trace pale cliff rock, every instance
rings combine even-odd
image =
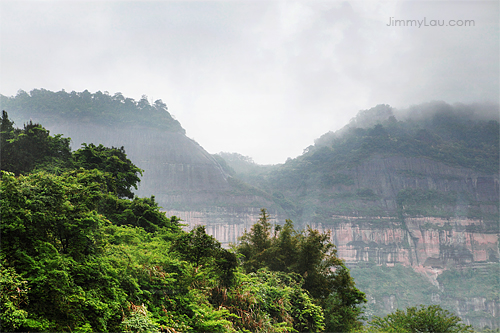
[[[268,197],[263,197],[256,191],[252,192],[231,178],[216,160],[196,142],[188,137],[182,132],[175,132],[130,125],[112,128],[94,124],[47,123],[46,128],[53,133],[61,133],[72,138],[72,149],[78,149],[82,143],[93,143],[108,146],[124,147],[129,159],[144,171],[136,194],[141,197],[154,195],[159,205],[165,209],[172,209],[204,212],[207,208],[218,207],[271,207],[275,204]]]

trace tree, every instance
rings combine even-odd
[[[156,232],[163,227],[167,227],[170,231],[179,232],[181,229],[179,223],[180,220],[175,217],[167,218],[164,212],[161,212],[154,196],[147,198],[141,198],[135,197],[131,200],[118,198],[112,193],[103,196],[99,203],[98,212],[104,215],[115,225],[126,225],[140,227],[150,233]]]
[[[67,167],[71,157],[70,144],[70,138],[64,138],[60,135],[51,136],[49,131],[40,125],[32,122],[25,124],[23,129],[13,128],[13,123],[8,118],[7,112],[2,111],[1,138],[1,156],[2,162],[1,169],[7,171],[15,173],[17,175],[27,173],[32,171],[36,168],[53,170]]]
[[[131,190],[132,187],[137,189],[137,185],[140,181],[139,175],[142,175],[142,170],[133,164],[127,157],[123,145],[120,149],[114,147],[110,148],[106,147],[101,144],[97,146],[93,144],[85,144],[84,142],[83,147],[73,153],[73,162],[74,168],[81,167],[88,170],[96,169],[108,173],[112,175],[107,182],[108,188],[120,198],[133,198],[134,196]]]
[[[164,270],[174,270],[175,262],[170,255],[170,240],[177,238],[179,233],[184,233],[177,224],[177,218],[170,222],[154,203],[153,199],[140,199],[128,200],[115,198],[116,211],[125,207],[122,213],[133,221],[124,219],[121,224],[137,222],[156,233],[148,232],[138,226],[118,226],[111,223],[118,217],[102,209],[102,204],[112,202],[106,185],[107,177],[102,171],[78,169],[55,175],[43,171],[15,177],[13,173],[3,172],[0,184],[0,210],[2,215],[0,229],[2,248],[0,255],[1,309],[2,331],[57,331],[72,330],[117,331],[123,317],[123,310],[132,299],[135,303],[140,295],[145,303],[149,294],[153,302],[161,298],[148,290],[164,290],[173,283],[180,284]],[[131,258],[130,252],[139,254],[129,270]],[[149,241],[153,243],[144,256],[144,244]],[[132,246],[125,248],[120,242],[120,235],[123,242]],[[158,258],[167,263],[159,265]],[[120,261],[124,255],[128,260]],[[133,243],[136,236],[140,241]]]
[[[243,266],[247,272],[255,272],[259,269],[265,267],[268,263],[267,257],[270,252],[269,250],[271,246],[271,225],[269,221],[269,215],[265,209],[261,209],[261,214],[258,222],[253,225],[249,233],[245,232],[243,236],[240,239],[240,243],[238,247],[238,252],[243,255],[244,259],[243,262]]]
[[[95,211],[102,194],[101,188],[104,178],[101,172],[96,170],[80,172],[68,173],[59,176],[43,172],[16,177],[11,173],[2,171],[1,186],[0,190],[1,198],[2,222],[0,231],[2,236],[2,252],[13,255],[19,255],[20,251],[28,255],[36,255],[41,247],[45,247],[48,243],[57,252],[70,255],[74,260],[82,260],[87,256],[97,251],[102,238],[100,227],[109,222]]]
[[[9,149],[10,142],[14,136],[14,128],[13,126],[14,122],[9,120],[7,112],[4,110],[2,113],[2,118],[0,126],[0,146],[1,150],[0,157],[0,164],[2,170],[7,170],[7,168],[11,168],[12,158],[12,149]]]
[[[13,123],[8,118],[8,114],[4,110],[2,114],[1,133],[1,152],[2,162],[1,169],[17,174],[25,174],[37,170],[43,170],[58,174],[68,170],[82,168],[88,170],[96,169],[109,174],[107,184],[108,189],[114,193],[120,198],[133,198],[132,188],[136,189],[142,175],[142,170],[132,163],[127,157],[124,147],[118,148],[113,147],[109,148],[102,145],[86,144],[72,154],[70,148],[70,138],[64,138],[60,135],[51,136],[49,131],[39,124],[34,124],[30,121],[23,129],[13,128]]]
[[[299,232],[294,229],[292,221],[287,220],[284,226],[274,225],[274,236],[271,236],[271,227],[269,215],[266,210],[262,209],[259,221],[247,232],[240,239],[240,244],[235,248],[242,256],[243,266],[247,272],[255,272],[259,269],[265,267],[271,270],[296,273],[303,277],[304,281],[303,288],[307,290],[311,296],[325,311],[325,326],[327,331],[341,332],[350,330],[361,326],[360,317],[362,311],[359,305],[366,302],[364,294],[355,287],[355,283],[346,267],[341,259],[337,257],[335,245],[330,242],[330,237],[328,233],[322,233],[309,227],[303,231]]]
[[[234,272],[237,266],[237,260],[236,255],[221,247],[220,243],[216,239],[211,236],[206,234],[205,226],[198,226],[189,232],[181,235],[174,243],[173,249],[181,254],[182,258],[194,264],[195,267],[204,266],[215,266],[215,272],[219,277],[221,286],[229,286],[233,279]]]
[[[104,250],[105,239],[105,227],[110,225],[109,221],[95,210],[103,193],[102,188],[104,180],[103,173],[96,170],[80,170],[75,172],[54,175],[42,171],[16,177],[11,173],[2,171],[2,178],[0,184],[0,200],[2,217],[0,227],[2,243],[2,259],[6,268],[11,268],[11,277],[16,274],[26,279],[29,291],[25,293],[25,302],[16,304],[2,301],[2,307],[13,310],[12,304],[17,307],[8,320],[2,322],[5,332],[9,326],[14,331],[49,331],[74,330],[90,321],[95,330],[105,331],[119,324],[120,305],[124,303],[124,293],[116,288],[115,278],[106,275],[106,269],[98,258]]]
[[[9,120],[8,115],[8,114],[4,109],[2,112],[2,118],[1,122],[0,131],[2,135],[2,140],[5,140],[6,140],[14,129],[13,126],[14,122]],[[2,141],[3,144],[4,141]]]
[[[425,306],[422,305],[418,307],[410,307],[406,309],[406,312],[399,309],[383,318],[375,317],[370,323],[370,327],[376,329],[380,332],[395,333],[418,333],[422,332],[437,333],[463,333],[474,332],[471,327],[459,323],[462,319],[437,305]]]

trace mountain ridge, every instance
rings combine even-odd
[[[500,302],[497,296],[483,290],[465,298],[466,283],[460,284],[455,276],[461,276],[462,281],[473,281],[461,273],[475,268],[495,270],[499,261],[499,230],[498,121],[479,112],[491,111],[491,106],[465,105],[452,106],[440,101],[410,108],[406,114],[384,105],[360,112],[351,123],[339,131],[324,134],[299,157],[274,166],[260,166],[240,155],[211,155],[199,144],[185,136],[185,131],[168,112],[163,102],[153,106],[143,97],[140,102],[103,93],[54,93],[44,90],[37,90],[33,93],[21,92],[15,97],[0,96],[0,104],[18,124],[31,120],[44,124],[51,132],[67,135],[77,144],[94,142],[110,146],[124,146],[129,157],[145,172],[136,195],[143,196],[155,194],[158,202],[169,215],[179,216],[190,227],[205,223],[209,234],[215,236],[225,247],[234,242],[259,219],[260,208],[266,207],[278,226],[290,218],[300,226],[310,225],[321,231],[329,231],[340,253],[363,284],[359,286],[370,290],[368,307],[371,314],[384,315],[383,311],[408,302],[410,278],[398,273],[399,266],[409,266],[416,275],[426,277],[429,287],[424,298],[430,305],[441,297],[448,308],[459,311],[468,322],[479,326],[499,327]],[[403,285],[397,290],[385,289],[381,292],[362,277],[374,273],[374,267],[394,267],[390,283]],[[438,290],[444,287],[439,280],[457,284],[461,290],[443,293]],[[130,108],[121,115],[120,108],[110,109],[110,116],[104,112],[107,99],[113,105]],[[484,305],[466,307],[471,302]]]

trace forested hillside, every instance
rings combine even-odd
[[[124,149],[90,144],[70,153],[69,140],[58,135],[53,136],[39,124],[29,123],[22,128],[15,128],[4,110],[2,117],[1,135],[2,177],[0,182],[2,251],[0,257],[1,307],[0,319],[2,332],[32,332],[65,331],[90,332],[232,332],[337,331],[361,327],[359,304],[364,303],[364,294],[358,290],[327,236],[313,230],[301,234],[294,230],[291,222],[283,232],[271,235],[267,212],[262,210],[261,221],[247,235],[245,246],[231,251],[224,248],[200,226],[188,232],[181,230],[181,221],[175,216],[168,218],[159,209],[154,198],[138,198],[131,191],[138,186],[140,171],[127,157]],[[275,242],[287,242],[291,251],[274,258],[298,262],[297,266],[277,267],[262,263],[257,266],[240,265],[279,248]]]
[[[275,204],[271,196],[234,179],[220,164],[197,143],[185,135],[185,131],[169,112],[165,103],[160,100],[150,103],[145,95],[138,101],[125,97],[120,92],[111,95],[106,92],[54,92],[43,89],[36,89],[29,92],[19,91],[16,96],[9,97],[0,95],[0,104],[14,122],[21,126],[30,121],[42,124],[53,133],[59,133],[71,139],[71,150],[77,150],[83,143],[90,144],[120,147],[124,146],[128,155],[143,172],[137,192],[140,196],[150,196],[154,194],[160,206],[176,211],[209,210],[215,207],[238,211],[253,210],[258,214],[260,208],[267,207],[271,210],[279,209],[279,205]]]
[[[144,126],[168,131],[185,133],[179,122],[172,117],[168,111],[167,105],[160,99],[151,104],[145,95],[138,101],[124,97],[121,93],[117,93],[112,96],[106,92],[91,93],[88,91],[67,93],[63,90],[58,92],[53,92],[43,89],[35,89],[28,93],[20,90],[15,97],[0,96],[0,103],[3,109],[7,110],[16,123],[28,121],[31,117],[34,121],[43,122],[44,126],[56,124],[71,124],[75,123],[104,125],[111,128],[127,125]]]
[[[2,321],[26,331],[68,330],[77,331],[127,330],[214,331],[271,331],[373,330],[405,332],[407,323],[388,328],[389,319],[362,329],[360,319],[364,291],[367,301],[364,315],[369,319],[419,304],[440,305],[477,327],[499,327],[499,261],[498,116],[489,105],[452,105],[431,103],[400,111],[383,104],[362,112],[338,132],[325,134],[299,156],[280,165],[262,166],[237,153],[208,154],[199,144],[186,137],[180,124],[169,114],[163,102],[134,101],[117,94],[35,90],[29,93],[21,91],[14,97],[0,96],[3,107],[1,149],[2,187],[2,241],[2,277]],[[183,231],[181,218],[191,225],[206,224],[206,228]],[[431,312],[447,315],[432,308],[407,310],[427,316]],[[234,250],[227,250],[229,242],[238,242]],[[394,318],[405,320],[405,314],[399,312]]]
[[[341,130],[323,135],[299,157],[287,160],[284,164],[265,168],[238,154],[220,153],[237,176],[272,195],[286,212],[285,216],[293,219],[302,225],[330,231],[340,257],[346,260],[356,281],[368,295],[367,316],[384,315],[398,308],[419,304],[439,304],[448,310],[455,311],[478,327],[500,327],[498,316],[500,302],[496,290],[500,289],[499,210],[499,106],[485,104],[467,105],[450,105],[439,101],[411,107],[407,110],[397,110],[387,105],[380,105],[368,110],[361,111]]]
[[[289,215],[306,222],[328,219],[333,215],[378,216],[447,216],[459,214],[468,217],[477,217],[492,221],[498,221],[499,122],[498,115],[491,112],[491,107],[478,105],[467,106],[461,105],[453,106],[443,103],[436,102],[414,107],[404,113],[393,109],[387,105],[380,105],[369,110],[361,111],[347,126],[335,133],[330,132],[317,139],[314,145],[307,148],[302,155],[279,166],[265,171],[256,167],[243,173],[242,177],[253,185],[273,194],[275,198],[281,199],[283,207]],[[230,166],[234,159],[226,158]]]

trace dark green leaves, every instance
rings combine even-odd
[[[1,169],[18,174],[30,172],[36,168],[54,170],[67,167],[71,156],[69,144],[70,138],[64,138],[60,135],[50,136],[48,131],[39,124],[33,124],[30,120],[29,124],[25,124],[23,129],[13,128],[11,120],[9,121],[7,113],[3,110],[1,129]]]
[[[397,310],[383,318],[377,317],[371,321],[370,325],[380,330],[380,332],[417,333],[464,333],[473,332],[472,327],[460,324],[461,319],[457,316],[442,308],[436,305],[406,308],[406,311]]]
[[[107,223],[103,216],[96,213],[93,209],[93,200],[101,196],[100,186],[85,186],[86,178],[90,175],[99,179],[99,174],[92,170],[71,175],[67,174],[58,176],[42,172],[25,176],[14,177],[11,173],[2,172],[1,195],[2,220],[1,231],[3,240],[2,245],[2,252],[11,253],[21,249],[35,254],[39,245],[43,243],[49,243],[61,253],[69,254],[79,261],[99,248],[100,236],[99,228]]]
[[[295,230],[292,222],[288,220],[284,226],[274,225],[275,232],[272,236],[272,229],[267,211],[263,208],[259,221],[253,225],[251,230],[243,235],[240,244],[235,248],[242,256],[243,266],[247,272],[254,272],[263,267],[271,270],[297,274],[304,279],[303,288],[308,291],[314,300],[324,308],[326,320],[325,322],[327,331],[345,331],[361,326],[359,319],[362,310],[357,306],[366,301],[363,293],[357,289],[348,269],[344,266],[343,261],[336,256],[336,247],[331,243],[329,234],[319,232],[311,228],[300,232]]]
[[[73,164],[75,169],[81,167],[88,170],[95,169],[111,174],[111,176],[107,182],[108,188],[119,197],[133,198],[132,187],[137,189],[137,185],[140,181],[139,175],[142,175],[142,170],[135,166],[126,156],[124,147],[118,148],[113,147],[109,148],[102,145],[95,146],[94,144],[83,144],[83,147],[73,153]]]
[[[214,265],[220,277],[221,284],[228,287],[232,281],[234,272],[237,266],[236,255],[221,247],[220,243],[214,238],[206,234],[204,226],[198,226],[189,233],[180,235],[178,239],[174,243],[173,249],[181,254],[182,258],[194,264],[194,267]]]

